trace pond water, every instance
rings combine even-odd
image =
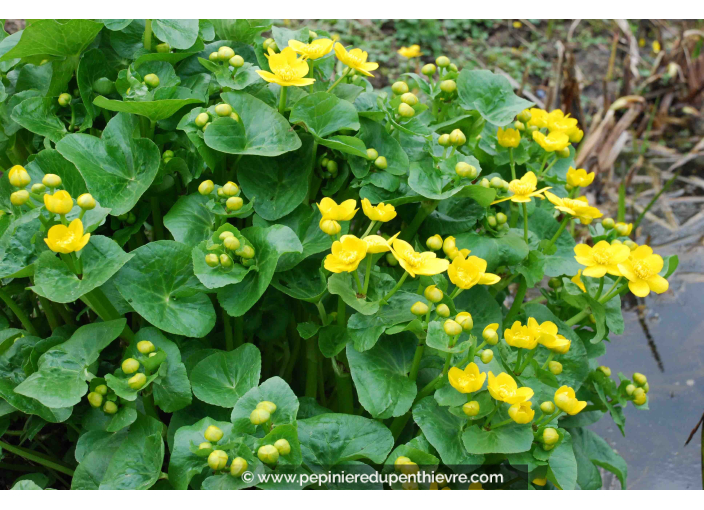
[[[680,261],[679,269],[670,279],[670,291],[659,296],[652,293],[647,299],[631,303],[630,309],[624,309],[625,334],[611,338],[606,355],[599,360],[611,368],[614,378],[619,371],[629,376],[634,372],[645,373],[649,382],[649,411],[639,411],[628,405],[626,412],[625,438],[607,414],[593,427],[628,463],[627,489],[702,489],[701,428],[688,445],[683,445],[704,412],[704,247],[702,243],[703,225],[694,225],[694,232],[678,232],[674,239],[662,243],[650,242],[655,252],[664,255],[678,254]],[[604,488],[619,489],[620,485],[617,479],[608,472],[603,472]]]

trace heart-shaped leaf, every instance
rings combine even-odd
[[[232,351],[228,352],[218,352],[207,357],[197,364],[191,373],[191,381],[194,393],[197,398],[212,405],[231,408],[235,406],[239,399],[258,384],[261,370],[261,355],[258,349],[252,344],[245,344]]]

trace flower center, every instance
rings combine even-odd
[[[73,232],[70,231],[66,233],[66,234],[62,239],[58,241],[59,244],[63,246],[67,246],[72,244],[74,242],[75,236]]]
[[[338,258],[343,262],[347,264],[350,264],[354,262],[356,258],[356,252],[347,250],[343,250],[338,253]]]
[[[287,65],[279,69],[276,74],[284,81],[291,81],[297,78],[296,73],[292,67]]]
[[[604,250],[598,250],[594,249],[592,255],[595,262],[600,265],[608,265],[610,262],[610,257],[608,253]]]
[[[511,192],[515,195],[527,195],[531,193],[535,188],[531,184],[523,182],[519,180],[514,180],[509,184],[509,188]]]
[[[504,387],[500,387],[497,392],[502,400],[510,396],[512,392],[511,392],[507,389]]]
[[[635,260],[633,263],[633,268],[634,272],[639,279],[646,280],[652,277],[654,273],[650,267],[645,261],[639,260]]]
[[[416,267],[420,266],[422,262],[422,258],[421,254],[415,252],[408,255],[406,260],[412,267]]]

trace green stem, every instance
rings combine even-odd
[[[543,252],[547,252],[549,248],[553,246],[564,230],[571,216],[565,214],[561,222],[557,231],[550,240],[543,250]]]
[[[520,273],[516,273],[502,280],[495,285],[491,287],[490,292],[493,291],[492,294],[495,295],[502,291],[516,278],[520,275]]]
[[[528,220],[527,207],[526,203],[522,203],[523,216],[524,222],[524,240],[527,244],[528,242]]]
[[[350,68],[346,68],[337,80],[328,88],[327,92],[329,93],[347,76],[350,71]]]
[[[504,322],[508,322],[511,318],[517,314],[521,308],[523,300],[525,296],[527,289],[527,283],[525,278],[522,278],[519,285],[514,301],[504,321]]]
[[[314,73],[315,62],[314,60],[310,60],[308,61],[309,67],[309,72],[308,76],[313,79],[315,78]],[[314,84],[313,82],[310,86],[310,93],[312,94],[314,91]]]
[[[546,369],[550,362],[551,361],[552,361],[555,355],[555,353],[553,352],[551,352],[548,357],[544,363],[541,368],[544,369]]]
[[[362,291],[364,290],[364,286],[361,282],[359,275],[358,269],[354,270],[354,274],[357,286],[357,292],[361,294],[366,294]]]
[[[152,20],[147,18],[145,23],[144,40],[144,47],[147,51],[151,52],[152,26]]]
[[[497,403],[496,401],[494,409],[492,411],[488,416],[485,422],[484,423],[484,428],[488,427],[495,414],[496,414],[499,409],[500,405],[498,401]]]
[[[419,370],[421,360],[423,356],[425,345],[424,341],[421,337],[418,342],[418,345],[415,352],[412,364],[409,375],[409,379],[412,381],[416,381]]]
[[[241,316],[235,317],[234,322],[234,344],[235,348],[239,347],[239,346],[243,345],[244,341],[243,328],[244,330],[243,317]]]
[[[376,224],[378,222],[372,220],[370,224],[364,233],[361,237],[361,239],[363,239],[368,236]]]
[[[408,276],[409,273],[405,272],[404,273],[395,286],[381,301],[381,304],[386,304],[391,297],[395,294],[402,285]]]
[[[223,322],[223,325],[225,336],[226,351],[233,351],[234,347],[233,331],[229,314],[223,309],[221,309],[221,314]]]
[[[10,309],[16,316],[23,326],[25,330],[33,336],[39,336],[38,332],[28,317],[25,313],[13,299],[4,289],[0,288],[0,297]]]
[[[284,112],[286,107],[287,87],[282,86],[281,89],[279,101],[278,110],[281,115],[284,115]]]
[[[318,358],[316,337],[306,340],[306,375],[305,396],[315,398],[318,384],[317,378],[318,374]]]
[[[536,349],[532,349],[528,354],[526,357],[525,361],[520,365],[517,372],[516,373],[515,371],[516,375],[520,375],[525,369],[533,358],[535,354]]]
[[[94,310],[100,317],[104,321],[121,319],[122,317],[105,295],[101,288],[97,288],[84,295],[81,299],[87,298],[96,307]],[[134,333],[126,323],[124,330],[120,335],[129,345],[134,340]]]
[[[158,197],[152,197],[150,201],[152,213],[152,218],[154,238],[155,241],[164,239],[164,231],[163,220],[162,216]]]
[[[414,237],[424,220],[435,210],[440,201],[432,200],[426,202],[422,202],[415,216],[412,221],[407,227],[403,229],[400,235],[401,238],[410,240]]]
[[[515,164],[514,160],[513,148],[508,149],[510,164],[512,180],[516,180]]]
[[[372,268],[373,255],[368,253],[366,257],[367,257],[366,268],[363,288],[362,292],[366,297],[368,290]]]
[[[656,202],[662,194],[666,192],[671,186],[677,178],[681,172],[678,171],[665,184],[655,196],[651,200],[640,214],[636,220],[633,224],[633,228],[632,232],[635,232],[638,227],[646,214]]]
[[[74,471],[63,465],[38,455],[36,453],[21,447],[16,447],[0,441],[0,448],[6,450],[11,453],[46,467],[73,477]]]
[[[57,329],[60,325],[59,321],[53,308],[50,301],[42,296],[38,296],[38,299],[45,314],[51,330],[52,332]]]
[[[600,280],[596,295],[595,295],[594,299],[598,300],[601,297],[604,285],[605,278],[601,276]]]
[[[513,422],[513,419],[509,418],[509,419],[503,421],[491,427],[491,430],[495,430],[498,428],[511,423]]]
[[[338,411],[347,414],[354,414],[354,400],[353,395],[352,380],[350,375],[341,373],[336,370],[335,373],[337,387],[338,405]],[[333,359],[333,363],[338,363],[337,361]]]

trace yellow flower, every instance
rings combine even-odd
[[[572,143],[579,143],[583,138],[584,134],[583,130],[579,129],[577,129],[569,135],[569,141]]]
[[[547,478],[534,478],[532,481],[532,483],[538,486],[545,486],[547,482]]]
[[[554,340],[548,339],[546,341],[544,336],[542,341],[541,339],[540,343],[552,351],[558,354],[566,354],[569,350],[571,346],[571,341],[567,339],[562,335],[559,334],[555,336]]]
[[[317,206],[322,215],[323,219],[339,221],[348,221],[352,219],[357,211],[356,206],[356,200],[352,199],[347,200],[338,205],[334,200],[325,196]]]
[[[537,346],[538,342],[538,337],[535,335],[536,331],[526,325],[522,325],[519,321],[515,321],[510,329],[506,329],[504,332],[504,338],[507,344],[513,347],[531,350]],[[533,320],[537,327],[537,322],[532,318],[528,320]]]
[[[584,284],[581,279],[582,272],[581,268],[573,278],[572,276],[571,281],[577,285],[582,291],[582,292],[586,292],[586,288]]]
[[[45,241],[48,246],[53,252],[67,254],[79,251],[85,247],[89,240],[90,234],[86,233],[84,236],[83,229],[83,222],[79,219],[74,219],[68,227],[62,224],[56,225],[50,228]]]
[[[454,388],[461,393],[472,393],[480,390],[482,387],[486,378],[486,373],[480,373],[479,369],[476,363],[472,362],[467,365],[464,370],[454,367],[450,368],[448,375],[449,381],[453,388]]]
[[[588,173],[583,169],[574,169],[573,167],[569,167],[566,177],[566,183],[574,187],[586,187],[590,185],[594,180],[595,176],[595,172]]]
[[[547,128],[548,112],[542,109],[532,108],[529,110],[531,117],[527,124],[529,126],[534,126],[540,128]]]
[[[520,203],[530,202],[532,197],[545,198],[542,194],[545,190],[553,189],[550,187],[546,187],[536,192],[537,178],[533,172],[529,171],[519,179],[512,180],[509,185],[509,189],[512,193],[512,196],[500,199],[493,202],[492,205],[505,201],[510,200],[513,202]]]
[[[535,412],[532,408],[532,402],[528,401],[512,404],[508,410],[508,414],[513,421],[519,424],[524,424],[528,423],[532,421],[535,414]]]
[[[581,196],[575,199],[569,198],[561,198],[547,191],[546,190],[545,195],[548,199],[555,207],[558,210],[579,219],[582,224],[590,224],[594,219],[602,217],[604,215],[595,207],[589,206],[587,198],[583,196]]]
[[[334,273],[349,272],[355,271],[360,263],[366,255],[367,251],[367,246],[366,242],[352,235],[346,235],[341,237],[340,241],[335,241],[332,245],[331,254],[327,255],[324,262],[324,267],[328,270]]]
[[[500,276],[490,273],[486,273],[487,263],[484,259],[474,256],[466,258],[462,251],[458,251],[447,270],[450,281],[459,288],[466,290],[478,284],[485,285],[493,285],[500,281]]]
[[[551,152],[560,151],[566,148],[570,144],[569,136],[564,133],[557,131],[550,132],[547,136],[543,133],[539,131],[533,131],[533,139],[547,152]]]
[[[515,21],[512,23],[513,27],[517,29],[522,27],[522,23],[519,21]]]
[[[330,53],[334,44],[332,40],[325,38],[317,39],[308,44],[295,40],[289,40],[287,45],[297,53],[310,60],[316,60]]]
[[[661,50],[661,46],[659,42],[660,41],[654,40],[652,43],[652,49],[654,53],[659,53]]]
[[[529,387],[524,387],[518,388],[514,379],[508,374],[504,372],[495,377],[490,370],[488,373],[488,389],[490,394],[494,399],[511,404],[519,403],[529,400],[534,394],[533,390]]]
[[[31,179],[28,173],[24,167],[20,165],[14,165],[10,170],[8,174],[8,178],[11,184],[15,187],[19,188],[23,188],[30,184]]]
[[[393,205],[389,204],[380,203],[373,207],[368,199],[364,198],[362,200],[363,213],[371,220],[374,221],[387,222],[395,218],[397,214]]]
[[[309,71],[309,67],[305,59],[298,58],[295,51],[290,47],[286,47],[278,54],[270,47],[266,56],[269,62],[269,66],[272,72],[258,70],[256,71],[264,81],[278,84],[283,87],[292,86],[308,86],[316,81],[311,78],[305,78]]]
[[[587,401],[579,401],[575,396],[575,392],[573,388],[566,386],[562,386],[555,392],[554,399],[555,405],[560,409],[570,415],[576,415],[587,406]]]
[[[539,325],[534,318],[528,318],[528,327],[537,338],[539,343],[554,352],[559,354],[563,354],[567,353],[571,345],[571,341],[558,333],[557,325],[550,321],[546,321]]]
[[[73,200],[68,192],[63,190],[59,190],[54,195],[44,194],[44,202],[48,211],[55,214],[66,214],[72,210],[73,206]]]
[[[382,253],[386,252],[391,251],[392,244],[400,233],[400,232],[387,240],[380,236],[376,235],[370,235],[364,238],[364,240],[367,244],[367,253],[372,254]]]
[[[652,249],[648,246],[643,245],[634,250],[629,258],[618,265],[621,274],[629,280],[629,288],[633,294],[639,297],[645,297],[652,291],[660,294],[668,290],[669,284],[667,280],[658,274],[662,270],[664,263],[662,257],[653,253]]]
[[[420,50],[420,45],[415,44],[408,47],[403,46],[396,52],[404,57],[408,59],[421,56],[423,54]]]
[[[393,248],[392,252],[401,265],[401,267],[413,277],[417,275],[423,275],[430,276],[441,273],[447,270],[449,265],[449,261],[445,259],[440,259],[436,258],[436,254],[432,252],[424,252],[420,253],[416,252],[410,244],[397,238],[393,243]]]
[[[631,253],[629,248],[622,244],[611,244],[604,240],[601,240],[593,248],[585,244],[580,244],[574,247],[575,254],[575,261],[587,267],[583,272],[584,276],[599,278],[607,274],[618,276],[622,275],[618,266],[626,261]]]
[[[358,48],[353,49],[348,52],[341,43],[336,43],[334,46],[336,56],[342,63],[364,75],[372,77],[371,71],[375,70],[379,67],[378,63],[372,62],[367,62],[368,53]]]
[[[503,147],[508,148],[515,148],[519,146],[520,140],[520,132],[512,128],[509,128],[505,130],[499,126],[497,136],[498,143]]]
[[[578,123],[577,119],[570,117],[568,113],[567,117],[560,109],[556,109],[548,114],[547,125],[549,132],[561,132],[569,137],[572,134],[578,129]]]

